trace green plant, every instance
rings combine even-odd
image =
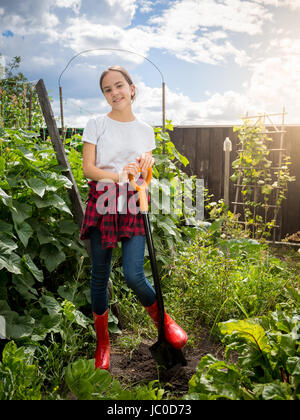
[[[268,159],[270,152],[268,148],[268,143],[272,142],[271,138],[264,134],[264,127],[262,123],[253,126],[248,120],[244,120],[244,124],[239,127],[234,127],[234,131],[238,131],[239,143],[242,150],[238,157],[232,164],[234,172],[231,178],[240,189],[244,206],[244,213],[245,229],[251,230],[253,237],[258,239],[269,237],[277,222],[278,209],[285,197],[287,190],[288,183],[296,179],[289,174],[290,159],[286,154],[283,159],[283,164],[278,170],[273,172],[272,167],[272,161]],[[271,211],[274,205],[276,206],[272,214]]]
[[[10,341],[4,348],[2,356],[2,362],[0,362],[0,400],[38,400],[42,399],[41,388],[42,383],[37,364],[33,362],[33,355],[29,348],[21,347],[18,348],[14,341]]]
[[[1,209],[0,232],[0,298],[6,301],[2,309],[7,315],[8,335],[13,339],[24,338],[32,333],[36,316],[36,305],[47,289],[54,292],[58,292],[62,297],[71,297],[76,305],[83,306],[87,301],[87,293],[82,293],[78,296],[75,291],[83,291],[88,288],[83,282],[79,285],[79,280],[66,282],[64,272],[69,271],[73,273],[75,267],[78,268],[79,277],[83,276],[82,261],[82,255],[87,255],[86,251],[78,239],[79,233],[78,228],[72,219],[72,214],[69,208],[69,200],[66,190],[71,187],[70,181],[62,174],[55,158],[53,149],[46,143],[42,143],[38,138],[38,134],[21,130],[6,129],[0,139],[0,159],[2,164],[0,175],[0,195]],[[64,262],[64,269],[60,275],[60,268]],[[25,307],[26,311],[19,309]]]
[[[15,70],[19,68],[21,60],[20,56],[15,56],[5,69],[5,78],[0,80],[0,127],[29,129],[34,131],[39,129],[43,121],[37,94],[34,88],[34,84],[28,81],[21,71],[15,74]]]
[[[227,344],[225,353],[226,361],[221,361],[210,355],[203,357],[198,365],[196,373],[190,381],[189,391],[185,399],[221,399],[244,400],[299,400],[300,394],[300,316],[295,312],[277,307],[276,311],[260,319],[238,320],[231,320],[219,324],[220,331],[224,337],[223,341]],[[228,363],[231,352],[235,352],[239,355],[236,363]]]
[[[214,326],[219,322],[231,318],[260,316],[275,308],[276,304],[284,300],[286,287],[295,285],[299,280],[297,273],[284,262],[272,255],[266,244],[261,244],[255,240],[246,238],[234,239],[222,239],[221,221],[217,220],[204,230],[197,229],[197,236],[194,240],[179,247],[172,266],[164,281],[163,285],[166,303],[174,316],[189,330],[198,329],[198,324],[205,323],[215,332]],[[177,305],[179,299],[181,304]]]
[[[152,381],[147,385],[140,385],[136,386],[131,389],[124,389],[118,380],[112,378],[112,377],[108,371],[97,369],[94,368],[94,359],[88,360],[80,359],[68,365],[65,372],[65,379],[68,386],[72,393],[80,400],[116,400],[161,400],[164,394],[164,390],[158,386],[158,381]]]

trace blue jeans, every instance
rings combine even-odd
[[[151,306],[156,300],[155,290],[146,278],[144,272],[145,236],[134,236],[129,239],[127,238],[122,239],[122,258],[123,270],[126,283],[131,288],[138,298],[143,306]],[[100,315],[104,313],[108,307],[108,294],[107,290],[111,267],[112,249],[103,249],[101,243],[101,234],[98,228],[92,228],[90,232],[91,253],[92,257],[91,284],[91,295],[92,309],[96,314]]]

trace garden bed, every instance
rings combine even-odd
[[[187,393],[189,386],[188,382],[195,373],[198,363],[203,356],[209,353],[220,359],[224,359],[224,346],[212,337],[209,337],[209,329],[202,327],[199,329],[201,335],[198,344],[192,347],[187,344],[183,351],[187,362],[187,366],[183,367],[176,366],[168,371],[161,371],[158,373],[156,365],[148,348],[153,344],[153,341],[143,339],[139,347],[132,352],[122,350],[112,339],[111,360],[111,364],[110,373],[121,382],[125,386],[132,386],[141,383],[147,383],[151,381],[159,379],[161,385],[166,391],[169,390],[173,397],[181,397]]]

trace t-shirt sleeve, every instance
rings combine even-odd
[[[90,119],[87,124],[83,132],[82,139],[83,142],[86,142],[91,143],[96,145],[97,143],[98,136],[97,135],[97,127],[95,119]]]

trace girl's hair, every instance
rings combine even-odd
[[[121,73],[124,77],[130,86],[134,83],[133,82],[130,75],[129,74],[123,67],[119,66],[111,66],[107,68],[101,75],[99,83],[100,84],[100,88],[103,94],[102,83],[103,79],[109,72],[110,71],[117,71]],[[136,93],[134,93],[131,98],[132,102],[136,99]]]

